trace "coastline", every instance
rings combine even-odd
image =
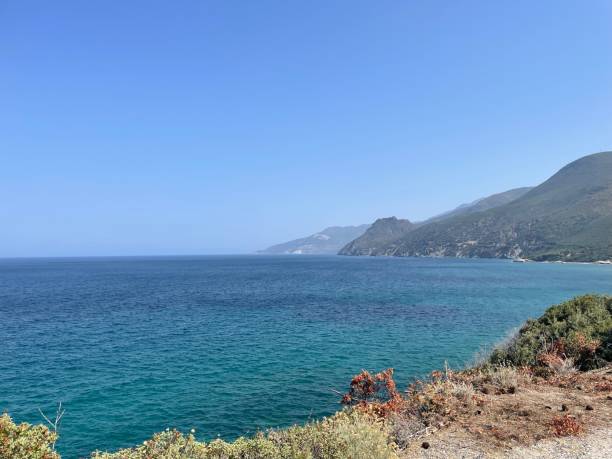
[[[515,263],[532,263],[555,264],[567,264],[590,265],[612,265],[612,260],[583,261],[565,261],[561,260],[551,261],[542,261],[529,259],[519,258],[512,258],[511,261]]]

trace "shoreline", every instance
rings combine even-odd
[[[591,265],[608,265],[612,266],[612,260],[583,261],[566,261],[560,260],[550,261],[546,260],[544,261],[528,259],[520,258],[512,258],[508,260],[510,260],[514,263],[530,263],[553,264],[568,264]]]

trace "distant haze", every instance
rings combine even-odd
[[[468,2],[292,2],[268,0],[260,2],[96,2],[3,2],[0,11],[0,91],[0,257],[51,256],[246,253],[316,233],[327,227],[367,224],[387,215],[418,222],[479,198],[510,189],[540,184],[563,166],[587,154],[612,149],[612,4],[608,1]]]

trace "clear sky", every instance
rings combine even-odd
[[[571,1],[321,1],[259,0],[127,1],[2,0],[0,6],[0,256],[175,254],[246,252],[318,231],[329,225],[361,224],[389,215],[419,220],[496,191],[539,183],[568,162],[586,154],[612,149],[612,4],[611,0]]]

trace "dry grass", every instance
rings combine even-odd
[[[451,391],[452,395],[460,401],[466,404],[472,406],[475,402],[475,397],[476,393],[473,385],[462,381],[460,382],[451,382]]]
[[[512,367],[501,365],[492,368],[488,370],[488,375],[491,383],[503,393],[515,393],[519,385],[519,381],[518,370]]]

